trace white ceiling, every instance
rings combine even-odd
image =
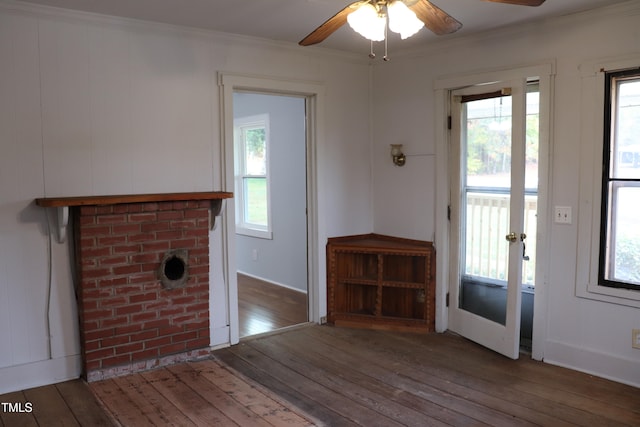
[[[287,42],[296,43],[322,23],[354,0],[18,0],[20,1],[70,9],[218,31]],[[425,28],[412,38],[402,41],[396,33],[389,36],[389,46],[396,52],[421,46],[441,39],[467,35],[495,28],[564,15],[622,2],[628,0],[548,0],[539,7],[532,7],[493,3],[480,0],[430,0],[433,4],[444,10],[463,24],[463,28],[453,35],[436,36]],[[355,33],[346,24],[318,46],[357,53],[369,51],[369,42]]]

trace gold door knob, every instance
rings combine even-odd
[[[518,236],[515,232],[511,232],[505,236],[506,240],[512,243],[517,241],[518,237]]]

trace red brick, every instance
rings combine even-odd
[[[184,213],[184,217],[187,218],[207,218],[208,220],[209,215],[208,210],[204,209],[195,209],[191,210],[186,210]]]
[[[112,232],[112,228],[107,225],[96,226],[83,226],[80,230],[80,234],[82,238],[86,238],[96,236],[104,236],[108,235]]]
[[[145,349],[154,348],[158,348],[167,345],[171,344],[171,340],[170,336],[162,336],[155,339],[151,339],[144,342],[144,347]]]
[[[186,345],[187,349],[195,349],[209,347],[210,345],[210,338],[208,335],[205,337],[200,338],[187,342]]]
[[[136,244],[130,244],[126,245],[117,245],[112,247],[112,250],[114,254],[125,254],[138,253],[140,250],[140,245]]]
[[[159,212],[157,214],[157,220],[159,221],[180,220],[184,218],[183,212],[181,211],[169,210],[171,211]]]
[[[153,359],[158,358],[159,354],[158,348],[153,348],[149,349],[146,349],[139,352],[135,352],[131,354],[132,360],[135,361],[140,361]]]
[[[116,275],[127,275],[141,272],[141,268],[139,264],[135,264],[131,265],[119,266],[114,266],[113,269],[113,274]]]
[[[178,220],[170,221],[169,224],[170,228],[176,229],[191,228],[195,228],[196,226],[196,221],[195,219],[187,220],[189,219],[185,219],[183,220]]]
[[[146,292],[148,293],[130,295],[128,300],[132,303],[144,302],[149,301],[154,301],[156,300],[158,296],[156,292]]]
[[[185,308],[180,306],[176,307],[170,307],[159,311],[159,316],[162,317],[172,316],[185,313]]]
[[[100,349],[92,351],[86,352],[86,356],[87,360],[95,360],[102,359],[104,358],[113,356],[115,354],[114,349],[115,348],[100,348]]]
[[[120,346],[116,346],[115,349],[116,354],[120,355],[121,354],[130,354],[130,353],[143,350],[144,347],[142,342],[135,342],[137,343],[132,343]]]
[[[189,332],[185,332],[177,334],[171,336],[172,342],[173,343],[179,343],[191,340],[193,340],[197,339],[198,335],[197,331],[187,331]]]
[[[101,307],[105,308],[109,307],[120,306],[128,303],[126,296],[115,296],[117,297],[108,298],[104,298],[99,301]]]
[[[124,354],[112,357],[106,358],[102,360],[102,367],[104,368],[117,366],[125,364],[131,362],[131,355],[127,353],[128,354]]]
[[[187,322],[185,322],[184,326],[185,330],[193,330],[204,329],[208,329],[209,325],[209,320],[207,317],[207,319],[195,321]]]
[[[190,305],[186,307],[186,311],[187,313],[196,312],[203,312],[208,310],[209,306],[209,302],[207,301],[208,302],[203,302],[196,304]]]
[[[156,270],[158,269],[154,265],[153,272],[149,271],[145,271],[144,264],[142,268],[143,271],[140,273],[133,274],[129,276],[129,280],[128,280],[130,284],[140,284],[150,282],[155,282],[157,279]]]
[[[128,260],[126,256],[120,255],[122,256],[115,256],[107,257],[99,259],[99,265],[102,266],[110,266],[127,263]]]
[[[129,323],[127,316],[119,315],[120,316],[110,317],[102,320],[101,323],[101,327],[106,328],[117,327],[121,326],[126,325]]]
[[[96,209],[96,215],[104,215],[111,214],[113,211],[113,205],[104,205],[100,206],[97,206]]]
[[[100,309],[102,310],[98,310],[86,311],[84,312],[83,319],[86,321],[98,320],[107,318],[112,317],[113,313],[111,309]]]
[[[163,231],[158,231],[155,236],[156,240],[161,241],[167,240],[168,241],[177,239],[181,239],[183,237],[182,230],[175,230],[171,229],[173,230]],[[174,247],[176,246],[172,246],[170,247]]]
[[[154,211],[152,212],[154,212],[158,210],[159,208],[159,204],[156,202],[147,202],[149,203],[144,203],[142,206],[143,211],[148,212]]]
[[[118,235],[135,233],[140,232],[140,224],[135,223],[131,224],[128,223],[126,224],[117,225],[115,224],[111,226],[113,235]]]
[[[126,215],[120,214],[118,215],[102,215],[97,217],[97,223],[100,224],[107,224],[122,223],[126,222]]]
[[[148,212],[150,213],[143,213],[129,214],[128,219],[130,223],[152,222],[157,220],[157,216],[156,213]]]
[[[128,238],[127,239],[129,243],[142,243],[150,241],[153,241],[156,237],[154,233],[136,233],[132,234],[129,234]]]
[[[136,333],[143,330],[143,329],[142,325],[138,324],[130,324],[126,325],[115,328],[113,334],[116,335],[123,335],[127,334]]]
[[[159,348],[159,351],[161,355],[166,355],[178,353],[183,352],[186,350],[186,344],[184,343],[174,343],[176,344],[172,344],[164,346]]]
[[[107,235],[109,236],[99,237],[98,240],[97,244],[101,246],[108,246],[121,245],[126,244],[127,240],[125,239],[127,239],[126,235],[115,236]]]
[[[194,238],[189,238],[187,239],[183,238],[181,239],[175,239],[170,242],[170,245],[172,249],[187,249],[196,246],[196,239]]]
[[[118,336],[110,337],[100,340],[101,347],[104,348],[116,346],[128,343],[130,342],[130,340],[129,336],[125,335],[122,335]]]
[[[160,319],[149,321],[144,323],[143,326],[144,329],[163,328],[169,327],[170,323],[169,319],[165,318],[160,318]]]
[[[115,311],[117,315],[124,315],[133,313],[137,313],[142,311],[142,305],[140,304],[132,304],[134,305],[130,305],[116,308]]]
[[[109,337],[113,335],[114,331],[112,328],[108,328],[96,330],[90,329],[85,328],[85,341],[89,342],[89,341],[102,339],[103,338]]]
[[[130,315],[132,324],[133,323],[142,323],[157,319],[157,313],[154,311],[150,311],[145,308],[144,312],[138,313],[133,313]]]
[[[165,251],[169,249],[170,245],[168,241],[155,241],[151,242],[147,242],[142,244],[141,247],[141,252],[146,252]],[[156,238],[157,240],[157,235]]]
[[[173,298],[171,302],[175,305],[186,304],[192,304],[197,302],[197,300],[195,296],[191,295],[186,295],[188,296],[184,296]]]
[[[141,332],[134,334],[130,335],[130,338],[129,336],[131,342],[146,341],[150,339],[157,338],[158,334],[158,333],[157,329],[154,329],[150,330],[145,330]]]
[[[99,257],[103,257],[111,255],[111,249],[108,245],[104,247],[91,247],[81,248],[80,255],[81,259],[85,259]]]
[[[160,252],[151,252],[149,253],[142,253],[136,254],[131,256],[131,262],[138,264],[148,263],[159,264],[160,262]]]
[[[141,224],[141,230],[143,233],[159,231],[167,230],[171,227],[168,221],[158,221],[160,222],[155,222],[145,223]]]
[[[104,288],[116,288],[123,285],[127,284],[127,278],[121,278],[123,277],[118,278],[112,277],[111,276],[98,280],[99,287]]]
[[[130,285],[119,286],[115,288],[115,294],[120,295],[127,295],[132,293],[141,292],[143,291],[143,287],[139,284],[137,285],[132,284]],[[125,279],[125,285],[126,283],[126,277]]]
[[[94,206],[82,206],[79,208],[79,212],[81,216],[89,216],[94,217],[98,209]]]

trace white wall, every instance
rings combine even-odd
[[[305,108],[305,98],[298,97],[252,93],[235,93],[234,98],[234,120],[264,114],[268,114],[269,124],[269,144],[268,148],[270,191],[270,211],[272,231],[272,237],[268,239],[236,234],[236,262],[238,271],[287,287],[307,293],[307,240],[306,201],[307,190]]]
[[[447,158],[436,158],[436,128],[444,125],[435,121],[434,83],[439,79],[489,70],[514,68],[530,64],[555,63],[556,69],[552,119],[551,175],[549,205],[572,206],[575,221],[571,226],[550,224],[547,281],[537,292],[536,304],[543,304],[548,315],[538,323],[543,326],[541,347],[544,360],[640,386],[640,350],[631,348],[631,329],[640,327],[640,308],[576,297],[576,269],[586,267],[578,259],[578,222],[581,215],[579,197],[581,185],[579,157],[584,137],[581,127],[588,119],[581,117],[581,103],[597,102],[591,95],[582,93],[580,65],[599,59],[636,54],[640,59],[640,3],[632,1],[621,5],[553,20],[538,25],[524,25],[471,38],[461,38],[445,41],[427,51],[406,56],[375,67],[373,84],[374,162],[374,228],[376,232],[432,240],[436,231],[435,200],[436,176],[436,162],[447,162]],[[403,143],[408,157],[406,166],[399,168],[393,166],[389,157],[389,143]],[[438,283],[441,295],[446,284]]]
[[[160,25],[0,1],[0,251],[0,393],[58,381],[79,376],[79,345],[69,243],[59,244],[51,236],[45,211],[35,206],[33,200],[40,197],[136,193],[221,190],[222,174],[218,71],[318,82],[325,86],[324,139],[317,148],[318,226],[318,283],[325,284],[324,246],[327,236],[367,232],[372,230],[370,161],[352,162],[369,151],[368,118],[368,66],[357,58],[298,47]],[[212,293],[223,291],[221,228],[212,233]],[[224,304],[214,301],[213,330],[227,326]],[[321,288],[319,312],[324,316],[326,293]]]

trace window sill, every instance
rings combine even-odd
[[[249,237],[258,238],[269,240],[273,240],[273,235],[272,231],[262,230],[250,229],[248,228],[236,227],[236,234],[245,236]]]

